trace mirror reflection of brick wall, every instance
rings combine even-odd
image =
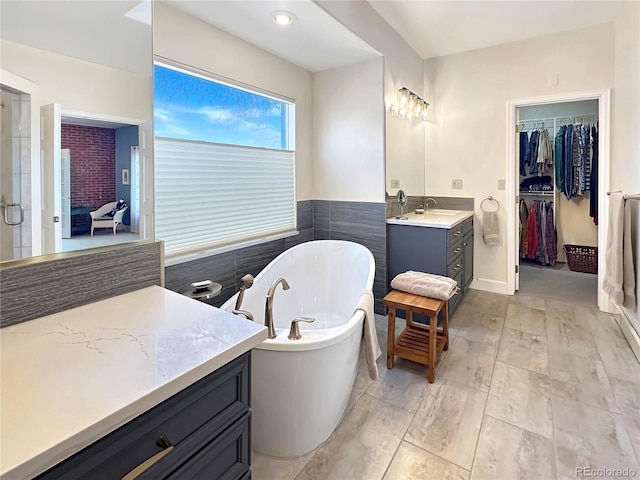
[[[71,167],[71,207],[86,207],[93,211],[106,203],[116,201],[116,193],[115,170],[116,166],[115,149],[115,129],[87,126],[62,124],[62,149],[70,149]]]

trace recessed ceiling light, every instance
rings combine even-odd
[[[292,23],[297,17],[292,13],[287,11],[279,11],[271,13],[274,23],[281,25],[288,25]]]

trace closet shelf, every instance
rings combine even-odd
[[[553,196],[555,192],[551,191],[542,191],[538,192],[532,191],[520,191],[519,194],[522,195],[534,195],[538,196],[542,195],[549,196]]]

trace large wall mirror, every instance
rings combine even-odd
[[[152,0],[42,1],[3,0],[1,4],[1,117],[0,208],[0,260],[11,260],[127,242],[153,237],[152,206],[153,191],[145,175],[152,170]],[[90,213],[104,207],[101,212],[115,220],[92,225]],[[112,208],[104,206],[120,200],[125,202]]]

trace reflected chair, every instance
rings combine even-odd
[[[92,219],[91,228],[91,235],[93,236],[95,228],[112,228],[115,236],[118,225],[122,224],[123,217],[128,207],[126,205],[120,209],[114,212],[114,210],[118,205],[119,202],[111,202],[102,206],[93,212],[88,212]]]

